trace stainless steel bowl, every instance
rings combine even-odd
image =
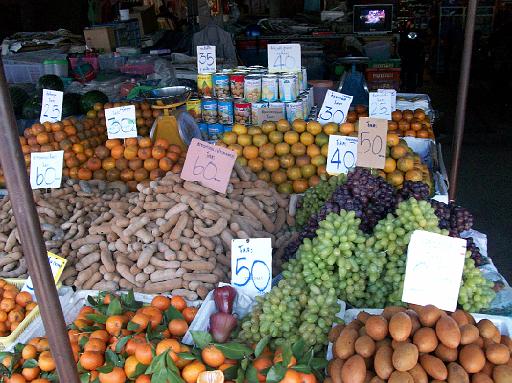
[[[155,105],[161,106],[168,105],[185,102],[190,96],[193,90],[189,87],[183,86],[174,86],[172,87],[166,87],[152,90],[144,93],[143,96],[150,104]]]

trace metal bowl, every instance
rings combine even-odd
[[[144,93],[143,95],[150,104],[159,106],[170,105],[178,103],[184,103],[190,96],[193,90],[189,87],[183,86],[174,86],[170,87],[166,87],[152,90]]]

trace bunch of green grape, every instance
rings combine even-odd
[[[484,278],[480,270],[476,267],[473,259],[471,259],[471,253],[469,250],[466,255],[461,284],[459,292],[458,303],[462,306],[464,310],[471,312],[478,312],[484,308],[488,308],[491,302],[495,297],[496,293],[493,289],[494,283],[491,281]]]
[[[342,174],[328,178],[328,181],[325,177],[316,186],[306,190],[296,214],[296,224],[299,229],[305,226],[312,215],[320,210],[326,201],[330,198],[336,187],[342,184],[346,181],[346,174]]]

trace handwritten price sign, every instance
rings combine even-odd
[[[270,238],[257,238],[255,239],[233,239],[231,245],[231,284],[241,289],[248,295],[252,297],[262,295],[271,290],[272,270],[272,250]]]
[[[49,122],[56,122],[62,120],[62,112],[63,92],[53,90],[43,89],[42,106],[40,116],[40,123]]]
[[[268,44],[267,48],[268,56],[268,68],[270,73],[281,72],[297,72],[301,70],[301,48],[300,44]]]
[[[385,165],[385,159],[387,136],[387,120],[362,117],[359,120],[358,142],[359,141],[357,152],[357,166],[371,168],[383,169]]]
[[[369,117],[374,118],[378,118],[387,120],[391,120],[391,112],[393,111],[392,107],[392,103],[391,99],[392,97],[390,93],[374,92],[369,92]]]
[[[356,167],[357,155],[357,149],[358,139],[355,137],[351,137],[334,135],[330,135],[329,140],[327,162],[326,170],[329,175],[337,175],[341,173],[347,174],[350,169]]]
[[[113,139],[117,138],[122,139],[126,138],[137,137],[135,106],[131,105],[129,106],[123,106],[115,108],[111,108],[105,109],[105,115],[108,138]]]
[[[320,111],[318,117],[318,121],[323,124],[330,122],[341,123],[345,121],[350,106],[353,99],[353,97],[351,96],[329,90],[328,90]]]
[[[283,109],[281,108],[259,108],[256,113],[259,126],[260,125],[264,123],[262,122],[269,121],[276,122],[280,120],[285,118]]]
[[[225,193],[230,179],[231,174],[236,158],[236,152],[222,147],[213,145],[195,138],[193,138],[188,150],[181,176],[182,179],[190,181],[197,181],[202,185],[220,193]]]
[[[392,89],[378,89],[377,92],[380,93],[389,94],[391,97],[391,110],[394,111],[396,110],[396,97],[397,93],[396,90]]]
[[[60,188],[62,178],[63,156],[64,151],[39,152],[35,152],[31,153],[30,174],[30,181],[32,189],[51,188]]]
[[[216,46],[210,46],[197,46],[197,59],[198,73],[212,73],[216,72]]]

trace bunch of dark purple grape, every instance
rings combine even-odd
[[[432,200],[430,204],[434,207],[436,216],[439,218],[439,227],[443,229],[448,229],[450,233],[450,236],[457,237],[464,231],[472,229],[473,223],[473,216],[468,210],[451,202],[447,204],[438,201]]]
[[[475,266],[479,267],[481,266],[489,263],[488,259],[481,254],[479,249],[476,245],[472,237],[470,237],[466,239],[467,243],[467,251],[471,251],[471,257],[474,261],[475,262]]]
[[[430,196],[430,189],[428,185],[420,181],[405,181],[402,188],[397,192],[397,206],[401,202],[405,201],[411,198],[415,198],[417,200],[428,200]]]

